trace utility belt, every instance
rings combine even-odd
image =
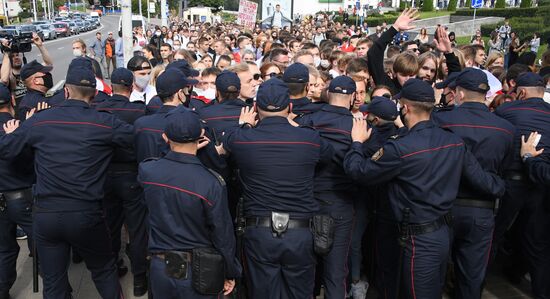
[[[123,172],[138,172],[138,164],[134,162],[115,162],[109,164],[108,169],[107,171],[112,173]]]
[[[497,211],[499,207],[499,203],[500,203],[499,199],[493,200],[485,200],[470,198],[457,198],[454,203],[454,205],[464,207],[471,207],[485,209],[490,209],[494,211]]]
[[[152,255],[164,261],[165,267],[165,274],[172,279],[184,280],[188,279],[188,270],[191,266],[192,276],[192,286],[197,292],[203,295],[217,295],[223,291],[225,276],[225,265],[223,256],[214,248],[197,248],[190,251],[169,251],[152,253]]]
[[[438,230],[445,225],[450,226],[452,225],[452,215],[449,213],[443,216],[442,216],[436,220],[428,223],[420,224],[405,224],[403,223],[399,225],[400,234],[402,235],[411,236],[420,235],[429,233],[434,232]]]
[[[6,211],[7,207],[7,201],[22,200],[32,200],[33,197],[31,188],[25,188],[27,189],[23,189],[12,191],[4,192],[0,192],[0,212]]]
[[[314,249],[315,253],[322,256],[326,255],[331,251],[334,239],[334,220],[328,215],[316,215],[309,219],[290,219],[289,213],[271,212],[271,217],[250,217],[245,219],[245,227],[264,227],[271,228],[274,237],[281,237],[288,229],[309,228],[313,235],[314,241]]]

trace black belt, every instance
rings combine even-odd
[[[466,198],[457,198],[454,203],[455,205],[465,207],[470,207],[488,209],[494,209],[495,207],[495,201],[491,200],[485,200]]]
[[[178,253],[181,253],[183,257],[185,262],[191,262],[192,258],[192,253],[185,251],[179,252],[178,250]],[[167,252],[158,252],[154,253],[151,253],[151,255],[157,257],[162,260],[165,260],[165,253]]]
[[[438,230],[445,225],[450,225],[451,219],[451,215],[447,214],[432,222],[423,224],[409,224],[405,229],[400,224],[400,231],[406,229],[409,236],[419,235],[434,232]]]
[[[7,200],[11,200],[28,199],[32,199],[33,197],[31,188],[25,188],[27,189],[14,190],[16,191],[2,192],[0,194]]]
[[[252,226],[263,227],[271,227],[271,218],[267,217],[253,217],[249,218],[246,218],[245,223],[246,223],[246,227]],[[309,228],[311,223],[310,219],[289,219],[288,228],[288,229],[305,228]]]
[[[527,180],[527,176],[524,175],[524,174],[516,172],[512,172],[514,173],[507,173],[504,175],[505,179],[509,180],[518,181],[525,181]]]

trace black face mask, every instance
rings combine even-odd
[[[401,107],[401,109],[399,111],[399,116],[402,123],[406,126],[406,124],[405,117],[406,113],[403,113],[403,108],[405,107]]]
[[[448,104],[446,97],[446,94],[443,93],[442,95],[441,93],[440,104],[445,107],[449,105]]]
[[[42,78],[44,82],[44,86],[49,89],[51,89],[53,86],[53,78],[51,73],[46,73],[45,75],[40,78]]]

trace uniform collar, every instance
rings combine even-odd
[[[532,103],[544,102],[544,99],[540,98],[530,98],[522,101]],[[521,102],[521,100],[517,101],[520,102]]]
[[[425,120],[427,121],[423,121],[419,122],[413,127],[409,129],[409,132],[418,131],[425,129],[428,129],[434,127],[434,123],[430,120]]]
[[[336,106],[328,104],[322,107],[322,110],[325,111],[330,112],[337,113],[348,116],[353,116],[349,109],[347,109],[343,107]]]
[[[258,124],[260,126],[265,125],[282,124],[286,124],[288,125],[289,123],[287,118],[280,116],[275,116],[271,117],[268,117],[261,120]]]
[[[302,97],[304,98],[295,99],[291,99],[291,102],[293,106],[303,106],[312,102],[306,97]]]
[[[198,158],[194,155],[182,153],[175,152],[173,151],[169,151],[164,157],[165,159],[181,163],[190,164],[195,164],[202,165],[202,164]]]
[[[225,105],[239,106],[243,107],[248,106],[246,102],[240,99],[233,99],[229,100],[224,100],[220,102],[220,104]]]
[[[174,109],[178,107],[177,106],[167,105],[162,105],[158,111],[157,110],[157,115],[158,113],[165,114]]]
[[[46,94],[40,91],[28,88],[27,91],[27,93],[33,93],[38,94],[43,96]]]
[[[476,102],[465,102],[458,106],[458,108],[463,108],[480,110],[489,111],[489,109],[484,103]]]
[[[60,106],[69,107],[79,107],[90,108],[90,105],[84,101],[71,99],[67,99],[60,104]]]
[[[120,101],[129,102],[129,98],[126,97],[122,95],[117,94],[113,94],[111,97],[112,100],[116,101]]]

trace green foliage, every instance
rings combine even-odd
[[[541,9],[532,7],[530,8],[513,8],[501,9],[497,8],[493,9],[477,9],[476,16],[489,16],[509,18],[514,17],[532,17]],[[472,9],[462,9],[457,11],[452,15],[467,16],[472,16],[475,10]]]
[[[407,2],[405,1],[400,1],[399,8],[401,10],[405,10],[403,9],[407,8]]]
[[[21,11],[18,15],[19,18],[22,19],[32,18],[33,17],[33,13],[29,11]]]
[[[223,11],[220,15],[222,19],[223,22],[228,22],[232,23],[236,21],[237,19],[237,15],[224,12]]]
[[[384,15],[376,16],[368,16],[365,21],[368,23],[369,27],[373,27],[377,26],[382,25],[383,22],[390,24],[394,23],[398,16],[391,14],[385,15],[387,14]],[[346,24],[349,25],[355,25],[356,19],[357,17],[359,24],[360,18],[361,17],[356,16],[352,16],[350,15],[348,20]],[[341,16],[336,16],[334,19],[335,22],[338,22],[343,23],[343,17]]]
[[[531,0],[521,0],[520,7],[523,8],[528,8],[532,6]]]
[[[215,7],[224,6],[224,0],[190,0],[189,3],[189,7],[201,6],[210,7]]]
[[[448,11],[456,11],[457,5],[457,0],[450,0],[447,8]]]
[[[434,11],[433,0],[423,0],[422,7],[421,6],[421,11]]]
[[[538,2],[538,6],[539,8],[542,7],[550,6],[550,0],[539,0]]]
[[[504,9],[506,7],[506,3],[505,0],[496,0],[495,7],[495,9]]]

